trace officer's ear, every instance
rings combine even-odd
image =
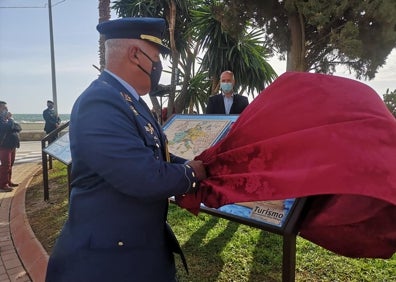
[[[140,63],[139,62],[139,60],[138,55],[137,55],[140,49],[140,48],[135,45],[131,45],[128,49],[128,59],[132,62],[136,64]]]

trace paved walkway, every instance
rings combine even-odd
[[[34,174],[41,170],[41,145],[40,141],[28,141],[26,142],[21,142],[21,147],[17,152],[17,158],[13,168],[13,182],[21,184],[11,192],[0,192],[0,282],[11,281],[25,282],[26,281],[41,282],[45,280],[45,272],[48,259],[48,255],[36,238],[30,227],[25,211],[25,192]]]

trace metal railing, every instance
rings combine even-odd
[[[65,122],[67,123],[62,124],[57,128],[48,134],[41,140],[42,158],[43,183],[44,189],[44,200],[47,201],[49,200],[49,188],[48,173],[51,168],[52,170],[52,162],[53,156],[50,155],[45,152],[45,148],[46,148],[51,144],[50,141],[54,140],[54,137],[57,137],[63,130],[69,126],[69,122]],[[69,196],[70,194],[70,180],[71,164],[67,164],[68,174],[68,182]],[[53,142],[56,142],[56,138],[55,141]]]

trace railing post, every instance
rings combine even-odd
[[[41,142],[42,152],[42,165],[43,177],[44,201],[48,201],[49,199],[49,192],[48,175],[48,164],[47,155],[45,151],[44,152],[45,146],[45,140],[44,138]]]

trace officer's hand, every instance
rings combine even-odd
[[[187,162],[187,166],[188,164],[194,171],[199,181],[203,180],[207,178],[206,170],[204,166],[202,161],[198,160],[194,160]]]

